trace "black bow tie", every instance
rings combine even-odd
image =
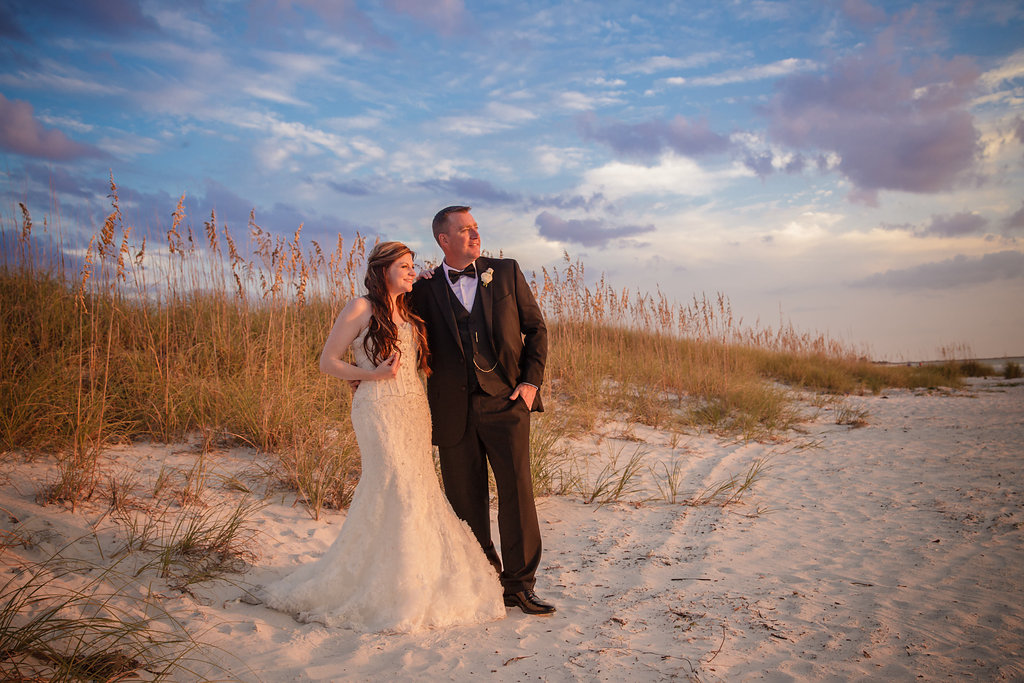
[[[472,263],[463,270],[458,270],[450,269],[448,272],[449,279],[453,284],[457,282],[459,278],[464,276],[474,278],[476,277],[476,273],[475,264]]]

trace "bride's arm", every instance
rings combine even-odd
[[[349,302],[338,316],[331,330],[320,357],[320,371],[343,380],[355,381],[392,379],[396,376],[400,360],[394,356],[385,360],[374,370],[367,370],[345,362],[342,358],[345,352],[358,335],[360,331],[368,325],[372,312],[369,301],[363,297],[357,297]]]

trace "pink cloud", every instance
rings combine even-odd
[[[885,11],[873,5],[865,0],[844,0],[840,5],[841,12],[856,24],[866,27],[876,26],[886,21],[887,17]]]
[[[577,118],[578,129],[584,138],[605,143],[618,153],[625,156],[653,157],[668,147],[680,155],[693,156],[723,152],[729,148],[728,138],[711,130],[706,121],[690,121],[679,115],[670,120],[651,120],[634,123],[628,123],[617,121],[601,122],[591,112]]]
[[[1021,207],[1007,218],[1005,222],[1005,226],[1009,232],[1016,232],[1024,229],[1024,202],[1022,202]]]
[[[252,20],[252,28],[259,31],[267,31],[274,33],[284,28],[303,26],[308,13],[318,18],[322,28],[331,32],[335,32],[361,44],[389,48],[393,46],[393,41],[380,32],[370,17],[357,6],[355,0],[255,0],[246,5]]]
[[[26,101],[9,100],[0,93],[0,147],[18,154],[57,161],[64,161],[83,157],[103,156],[102,152],[94,147],[73,141],[59,130],[45,127],[35,118],[32,105]]]
[[[1004,280],[1018,280],[1024,277],[1024,253],[1013,250],[985,254],[978,259],[959,254],[952,258],[936,262],[930,262],[902,269],[894,269],[874,274],[851,283],[854,287],[877,288],[906,291],[928,289],[937,290],[966,287]]]
[[[596,246],[604,249],[612,240],[648,233],[655,230],[654,225],[628,225],[612,226],[600,219],[565,219],[545,211],[536,217],[535,223],[541,236],[554,241],[578,243],[586,247]]]
[[[856,186],[850,196],[871,203],[877,191],[886,189],[929,194],[948,189],[973,165],[979,153],[979,134],[967,105],[980,72],[970,59],[961,57],[946,60],[936,57],[916,59],[892,48],[892,37],[886,31],[875,46],[837,61],[822,74],[796,74],[780,81],[777,94],[767,109],[770,121],[769,132],[775,140],[796,148],[836,152],[842,159],[837,169]]]
[[[442,35],[453,35],[466,26],[466,15],[463,0],[385,0],[385,6],[395,12],[407,14],[416,20],[430,27]]]

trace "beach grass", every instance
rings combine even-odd
[[[1020,364],[1013,361],[1009,361],[1005,363],[1003,370],[1003,379],[1016,379],[1021,378],[1024,374]]]
[[[275,454],[280,463],[273,474],[317,516],[322,508],[346,506],[359,468],[348,416],[351,395],[347,386],[319,373],[317,359],[333,319],[348,299],[359,294],[366,249],[365,237],[326,246],[301,239],[301,225],[290,239],[272,236],[251,215],[244,246],[212,214],[194,231],[179,200],[161,243],[134,237],[135,230],[123,221],[115,182],[110,183],[111,212],[85,247],[76,250],[50,220],[38,227],[23,204],[18,222],[4,222],[0,290],[3,337],[0,343],[0,449],[56,454],[59,478],[40,493],[45,500],[75,503],[94,497],[102,480],[97,456],[107,445],[141,439],[174,442],[195,433]],[[778,438],[800,422],[793,389],[839,394],[878,392],[885,387],[958,386],[964,367],[943,366],[909,367],[872,363],[864,354],[824,335],[797,331],[790,325],[751,327],[736,319],[725,295],[700,295],[678,304],[663,294],[616,290],[602,278],[588,281],[582,262],[565,255],[562,265],[536,273],[532,283],[549,325],[549,357],[545,392],[550,411],[566,416],[540,428],[534,442],[539,493],[569,490],[574,474],[554,475],[555,460],[569,461],[557,444],[591,430],[604,414],[624,413],[630,422],[678,431],[718,432],[756,440]]]
[[[19,563],[19,571],[12,573],[0,587],[0,678],[11,681],[69,681],[159,680],[171,677],[199,680],[206,677],[199,672],[220,669],[216,663],[225,653],[212,654],[155,600],[138,594],[146,589],[136,580],[118,570],[118,564],[103,566],[66,558],[59,552],[38,562]],[[126,602],[123,597],[130,594],[135,597]]]
[[[220,672],[225,653],[202,645],[163,603],[164,595],[153,596],[155,583],[191,595],[191,585],[223,580],[247,570],[257,558],[257,541],[252,519],[266,503],[249,495],[239,496],[232,507],[207,506],[210,478],[192,468],[188,478],[188,496],[148,497],[141,493],[134,473],[108,477],[109,509],[90,521],[91,531],[84,537],[65,541],[59,533],[37,534],[23,527],[17,516],[4,509],[6,529],[0,529],[0,576],[7,575],[0,586],[0,676],[5,680],[90,681],[95,680],[209,680],[208,672]],[[81,542],[97,549],[101,559],[98,563],[78,559]],[[32,560],[56,539],[64,544],[40,560]]]
[[[585,504],[596,503],[600,506],[612,502],[616,502],[640,494],[643,490],[637,478],[643,468],[645,449],[641,444],[635,445],[631,453],[624,457],[625,446],[621,444],[616,446],[606,442],[605,448],[608,452],[602,458],[584,459],[584,467],[589,469],[589,464],[597,459],[604,463],[595,475],[591,475],[589,471],[584,472],[578,479],[578,491]]]

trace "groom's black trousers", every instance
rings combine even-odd
[[[493,565],[501,568],[501,581],[506,594],[533,589],[541,555],[541,538],[534,501],[530,468],[529,445],[530,412],[521,398],[511,402],[507,396],[491,396],[478,391],[471,394],[466,431],[461,441],[451,447],[439,447],[440,464],[446,494],[456,514],[467,522]],[[498,495],[498,525],[501,549],[501,560],[497,554],[491,536],[487,466],[488,462],[494,474]]]

